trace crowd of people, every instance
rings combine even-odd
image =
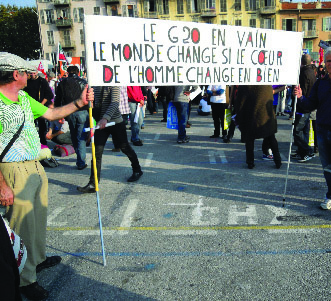
[[[79,68],[71,65],[64,76],[56,81],[54,72],[49,72],[46,80],[27,62],[18,56],[4,52],[0,53],[0,202],[3,209],[3,218],[9,221],[9,225],[23,240],[27,249],[28,256],[22,273],[18,276],[5,232],[2,218],[0,218],[0,286],[6,300],[21,300],[20,293],[32,300],[42,300],[48,297],[48,292],[37,283],[37,273],[44,269],[59,264],[62,259],[58,256],[46,257],[46,234],[48,191],[47,175],[37,159],[42,145],[47,145],[50,140],[59,144],[72,144],[76,153],[76,167],[81,170],[87,167],[86,150],[90,138],[84,130],[89,124],[88,104],[93,103],[93,116],[99,129],[95,131],[94,142],[98,181],[100,181],[102,168],[102,158],[107,140],[111,135],[114,145],[113,152],[120,151],[126,155],[131,163],[132,174],[126,181],[137,182],[143,174],[138,157],[132,145],[138,147],[144,146],[140,130],[144,127],[144,117],[147,109],[151,115],[158,111],[158,104],[162,104],[163,112],[162,122],[167,122],[167,110],[169,102],[172,101],[177,113],[178,125],[177,144],[189,143],[190,137],[185,133],[190,124],[189,119],[192,101],[199,103],[198,114],[204,116],[212,114],[214,129],[209,138],[221,138],[226,143],[231,143],[235,129],[239,128],[241,135],[241,142],[245,143],[247,168],[251,169],[255,168],[254,155],[254,140],[262,138],[262,159],[274,161],[276,169],[282,166],[276,135],[277,131],[277,116],[285,116],[286,111],[295,120],[293,124],[293,137],[297,150],[291,157],[301,163],[306,162],[319,153],[328,190],[321,205],[322,209],[331,209],[331,84],[329,74],[331,70],[331,48],[327,48],[324,56],[325,66],[315,67],[309,55],[302,55],[299,86],[280,85],[276,86],[260,85],[230,86],[221,85],[199,86],[173,86],[147,87],[133,86],[111,87],[98,86],[89,88],[85,79],[79,76]],[[95,174],[91,164],[90,178],[86,186],[76,188],[81,193],[95,193]],[[232,117],[229,127],[225,128],[225,111],[231,109]],[[309,134],[310,126],[315,130],[314,147],[309,146]],[[131,131],[130,142],[127,135],[127,126]]]

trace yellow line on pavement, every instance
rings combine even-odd
[[[103,230],[122,231],[171,231],[186,230],[190,231],[195,230],[217,230],[221,231],[232,230],[277,230],[302,229],[331,229],[331,224],[322,224],[320,225],[293,225],[285,226],[281,225],[263,226],[183,226],[171,227],[167,226],[151,227],[103,227]],[[79,231],[98,230],[98,227],[47,227],[47,231]]]

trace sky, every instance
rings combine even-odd
[[[6,6],[9,4],[11,5],[15,5],[19,7],[29,6],[28,7],[34,6],[35,8],[36,4],[36,0],[0,0],[0,4],[2,4]]]

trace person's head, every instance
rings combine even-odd
[[[30,73],[28,77],[28,79],[36,80],[38,78],[39,74],[39,72],[37,71]]]
[[[68,73],[70,74],[74,74],[79,75],[79,68],[77,66],[73,65],[74,66],[69,66],[67,70]]]
[[[7,52],[0,52],[0,85],[9,84],[16,81],[20,89],[24,88],[27,83],[27,74],[36,70],[31,64],[18,56]]]
[[[47,77],[48,81],[50,81],[55,78],[55,76],[54,72],[50,71],[49,73],[48,71]]]
[[[301,58],[301,65],[303,66],[310,65],[312,61],[311,56],[308,54],[303,54]]]
[[[329,47],[324,50],[324,59],[326,71],[329,73],[329,77],[331,73],[331,47]]]

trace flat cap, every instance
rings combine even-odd
[[[15,71],[13,70],[32,72],[36,72],[37,69],[34,67],[27,61],[16,55],[6,52],[0,52],[0,71]]]

